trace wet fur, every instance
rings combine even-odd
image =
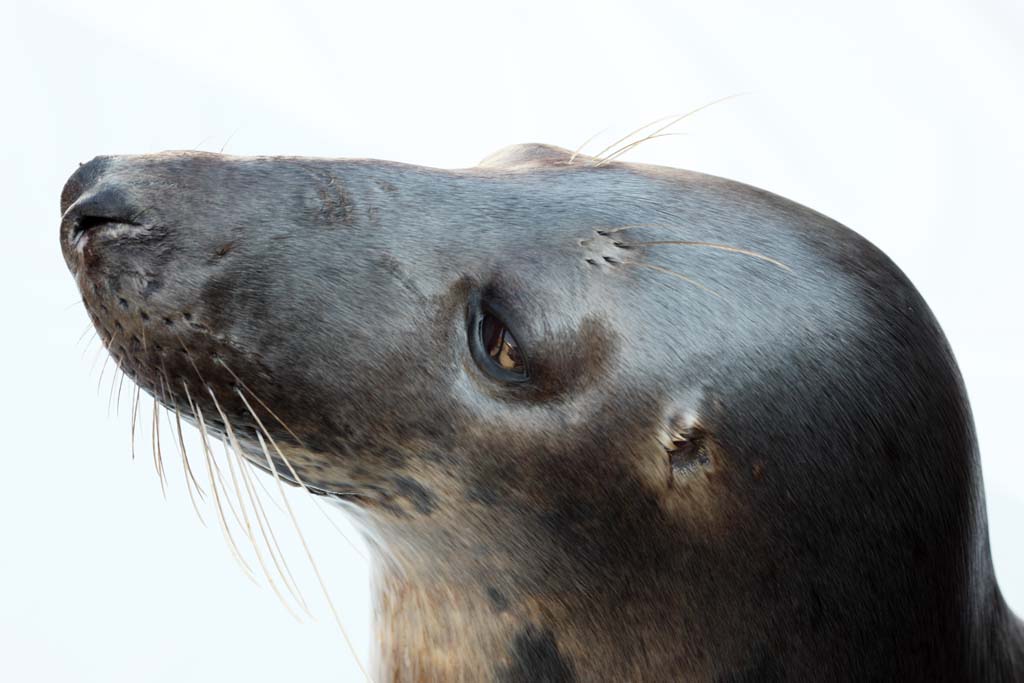
[[[193,153],[96,158],[71,177],[62,197],[62,244],[96,327],[122,370],[169,407],[223,435],[229,422],[246,458],[336,500],[364,527],[373,555],[378,634],[377,680],[589,681],[594,680],[1024,680],[1024,628],[1003,603],[991,567],[976,439],[967,399],[951,350],[927,306],[900,270],[863,238],[818,213],[761,190],[719,178],[666,168],[596,161],[552,147],[526,144],[501,151],[474,169],[447,171],[377,161],[234,157]],[[466,346],[466,306],[473,295],[494,303],[529,356],[533,376],[527,385],[503,386],[478,370]],[[70,244],[77,220],[106,214],[134,218],[131,231],[96,235],[81,251]]]

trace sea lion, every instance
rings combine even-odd
[[[978,453],[969,405],[952,352],[925,302],[901,271],[871,243],[827,217],[760,189],[689,171],[588,158],[542,144],[504,149],[470,170],[440,170],[380,161],[236,157],[194,152],[96,158],[75,171],[62,192],[61,248],[101,337],[121,369],[167,407],[230,439],[254,464],[337,502],[364,527],[373,557],[378,643],[374,677],[377,681],[1024,680],[1024,626],[1004,604],[991,567]]]

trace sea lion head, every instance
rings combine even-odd
[[[814,211],[740,183],[680,170],[591,159],[539,144],[501,150],[476,168],[450,171],[377,161],[238,157],[193,152],[95,158],[73,174],[62,194],[61,247],[95,326],[121,369],[169,409],[233,441],[254,464],[344,503],[362,523],[373,546],[398,567],[483,581],[502,596],[559,595],[562,601],[660,599],[666,619],[709,635],[709,643],[780,628],[860,639],[874,620],[910,628],[926,613],[945,615],[989,575],[977,457],[969,409],[953,356],[926,304],[899,269],[863,238]]]

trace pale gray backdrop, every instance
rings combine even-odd
[[[508,143],[538,141],[574,147],[601,130],[592,151],[640,124],[737,92],[750,93],[706,110],[676,128],[686,136],[651,141],[627,158],[720,174],[767,188],[832,216],[874,240],[908,272],[942,321],[965,375],[980,435],[996,570],[1011,606],[1024,612],[1024,463],[1021,442],[1024,332],[1021,215],[1024,160],[1024,13],[1013,0],[832,3],[725,0],[685,3],[647,1],[529,2],[174,2],[3,2],[0,29],[2,84],[2,360],[0,400],[4,454],[0,490],[0,677],[7,681],[345,681],[359,678],[286,518],[276,525],[318,620],[293,622],[268,589],[248,582],[233,561],[206,506],[206,529],[196,520],[174,466],[166,502],[161,496],[144,431],[136,461],[131,461],[126,401],[108,416],[110,366],[101,380],[97,341],[76,343],[88,322],[58,251],[58,195],[65,177],[92,155],[194,148],[238,154],[366,156],[461,168]],[[309,500],[292,499],[356,648],[364,655],[369,643],[366,564]]]

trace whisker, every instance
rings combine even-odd
[[[103,352],[107,351],[105,344],[102,340],[99,346],[95,352],[93,360],[90,366],[89,374],[91,375],[95,371],[95,367],[99,360]]]
[[[170,389],[171,385],[166,367],[162,359],[160,376],[162,392],[167,402],[173,405],[177,436],[170,420],[171,414],[170,409],[166,409],[165,413],[167,417],[168,426],[173,439],[181,452],[182,460],[185,473],[186,485],[189,489],[189,494],[192,498],[192,486],[198,492],[200,499],[205,500],[204,492],[195,477],[191,468],[185,445],[181,422],[181,417],[177,399],[172,394]],[[194,499],[192,506],[196,507]],[[199,521],[203,521],[201,514]]]
[[[194,151],[199,150],[201,146],[210,140],[213,136],[212,134],[211,134],[202,139],[195,147],[191,148],[193,152]]]
[[[119,417],[119,410],[121,398],[121,394],[125,378],[127,373],[122,369],[121,379],[118,385],[117,396],[115,408],[115,415]]]
[[[242,556],[229,529],[214,475],[213,459],[208,440],[208,436],[202,412],[192,400],[188,391],[187,385],[183,383],[187,400],[198,422],[201,441],[203,448],[211,490],[218,516],[218,520],[224,536],[234,557],[243,569],[249,579],[256,583],[254,573]]]
[[[121,369],[119,364],[116,364],[112,378],[108,397],[107,416],[109,419],[113,405],[114,390],[117,385],[118,372],[120,372],[123,380],[123,370]]]
[[[207,386],[207,390],[213,399],[214,405],[221,417],[233,452],[228,451],[227,466],[232,484],[235,492],[244,523],[243,528],[249,539],[260,567],[272,590],[286,609],[296,620],[300,620],[298,616],[280,591],[265,562],[258,542],[252,526],[235,470],[235,462],[239,457],[240,447],[232,429],[211,388]],[[251,490],[247,490],[250,496],[249,501],[251,507],[255,510],[255,503],[252,499]],[[260,525],[262,532],[262,524],[257,520]]]
[[[69,304],[61,310],[66,311],[77,305],[84,305],[84,301],[80,298],[75,301]]]
[[[177,439],[181,446],[185,469],[188,476],[187,478],[195,489],[201,500],[205,500],[205,494],[202,488],[198,482],[191,468],[189,459],[185,448],[181,417],[177,404],[175,404],[174,414]]]
[[[99,394],[105,370],[112,356],[109,350],[117,336],[118,332],[115,332],[110,341],[106,346],[108,352],[101,368],[101,371],[97,383],[97,394]]]
[[[634,261],[624,261],[625,264],[646,268],[673,276],[699,288],[719,298],[722,298],[719,293],[709,288],[692,278],[666,268],[660,266]]]
[[[639,145],[651,140],[664,137],[675,136],[685,136],[687,133],[660,133],[651,135],[635,141],[617,150],[607,157],[594,164],[595,168],[605,165]]]
[[[153,406],[151,430],[151,443],[154,466],[159,478],[162,494],[166,501],[166,478],[163,465],[159,429],[159,417],[158,408],[159,404],[157,399],[154,395],[153,400]]]
[[[209,454],[211,454],[210,462],[217,479],[225,493],[223,499],[236,523],[239,527],[243,526],[241,518],[233,503],[229,494],[230,490],[224,480],[222,471],[215,458],[212,457],[212,449]],[[193,358],[191,353],[180,338],[178,340],[197,375],[200,381],[205,387],[206,383]],[[188,393],[187,386],[185,386],[186,392],[186,396],[189,397],[189,402],[194,414],[198,408],[193,403]],[[230,459],[227,443],[224,443],[225,457]],[[241,507],[241,500],[239,504]]]
[[[608,158],[600,160],[595,166],[599,166],[603,165],[620,154],[628,148],[632,148],[644,142],[659,136],[662,132],[675,125],[679,122],[703,110],[720,103],[747,94],[742,92],[732,94],[714,100],[673,118],[667,123],[641,139],[629,144],[626,148],[617,150],[611,154]],[[655,124],[651,123],[639,130],[643,130]],[[596,156],[600,158],[609,147]],[[631,136],[628,136],[619,142],[623,142]],[[663,117],[659,122],[666,120]],[[618,144],[618,142],[612,145],[613,146]]]
[[[262,434],[258,430],[256,434],[268,465],[277,483],[281,497],[285,505],[304,550],[317,578],[319,585],[331,612],[335,622],[342,634],[344,640],[365,679],[372,682],[353,644],[350,639],[331,598],[321,573],[310,550],[286,495],[275,464],[268,450]],[[273,446],[278,455],[300,483],[304,487],[288,460],[283,454],[278,446],[242,394],[238,392],[243,401],[262,431]]]
[[[629,247],[644,246],[671,245],[678,245],[704,247],[748,256],[762,260],[778,267],[788,272],[792,272],[791,268],[779,260],[772,258],[758,252],[750,250],[723,244],[699,241],[671,240],[659,240],[652,241],[624,243],[623,246]]]
[[[164,411],[169,433],[181,455],[184,470],[186,487],[191,504],[199,520],[204,527],[207,526],[199,508],[196,498],[196,493],[193,488],[199,491],[200,496],[203,495],[196,482],[189,463],[186,451],[183,437],[180,427],[180,414],[175,402],[174,413],[175,420],[178,420],[178,430],[176,435],[174,425],[171,420],[172,416],[170,410]]]
[[[240,126],[234,130],[225,141],[221,148],[220,147],[219,153],[223,153],[225,149],[231,140],[244,126]]]
[[[131,423],[131,448],[132,460],[135,459],[135,439],[141,388],[136,384],[135,389],[132,412]]]
[[[308,616],[312,617],[307,605],[299,592],[285,560],[261,502],[253,486],[242,455],[242,449],[228,418],[219,404],[214,393],[211,388],[207,386],[208,391],[213,399],[214,404],[224,423],[241,476],[249,497],[256,521],[271,558],[285,586]],[[275,585],[274,589],[280,599],[291,612],[290,607],[281,594],[277,590]],[[232,477],[234,480],[234,472],[232,468]],[[273,584],[268,574],[268,580]]]
[[[599,159],[607,152],[615,148],[621,143],[625,142],[635,135],[661,122],[669,119],[677,115],[667,115],[645,124],[613,142],[601,150],[592,157]]]
[[[312,500],[317,503],[316,507],[335,530],[346,542],[354,551],[358,556],[364,560],[368,559],[365,553],[357,546],[334,520],[332,516],[325,510],[319,496],[312,496]]]
[[[581,152],[584,147],[585,147],[597,137],[609,129],[606,128],[595,133],[588,138],[575,149],[571,155],[568,164],[572,165],[575,159]]]
[[[91,322],[89,322],[86,327],[80,335],[76,342],[76,346],[80,344],[90,330],[96,332],[95,328]]]
[[[278,511],[284,514],[285,512],[284,508],[276,501],[270,492],[262,482],[258,476],[253,478],[254,480],[264,494],[270,501]],[[260,470],[260,473],[267,473],[263,470]]]
[[[342,537],[351,548],[363,559],[367,559],[365,554],[359,548],[337,524],[324,508],[319,496],[312,493],[287,461],[285,461],[291,471],[296,483],[311,497],[319,511]],[[220,364],[235,380],[241,388],[248,392],[292,437],[302,448],[306,448],[302,441],[295,433],[264,401],[249,388],[243,380],[228,367],[221,359]],[[261,428],[265,429],[245,397],[238,392],[249,411],[257,420]]]
[[[81,359],[84,360],[89,352],[98,335],[97,329],[93,326],[92,333],[93,333],[87,340],[82,350]]]
[[[288,425],[261,399],[246,384],[241,378],[237,375],[221,359],[220,364],[228,373],[232,375],[233,379],[259,403],[289,434],[301,447],[306,448],[302,441]],[[251,413],[253,412],[243,395],[242,398],[243,402],[245,402]],[[254,413],[254,417],[258,418]]]
[[[243,478],[248,481],[258,507],[258,514],[257,521],[261,515],[266,528],[266,532],[269,536],[268,548],[272,544],[274,550],[270,553],[273,560],[275,550],[280,562],[280,566],[275,558],[274,563],[282,577],[283,582],[308,617],[313,617],[293,575],[276,538],[261,499],[252,486],[253,477],[251,470],[254,466],[245,459],[241,459],[240,468],[243,474]],[[260,484],[261,488],[276,506],[277,504],[270,495],[269,491]],[[244,461],[246,467],[241,466]],[[283,508],[278,506],[283,513]]]

